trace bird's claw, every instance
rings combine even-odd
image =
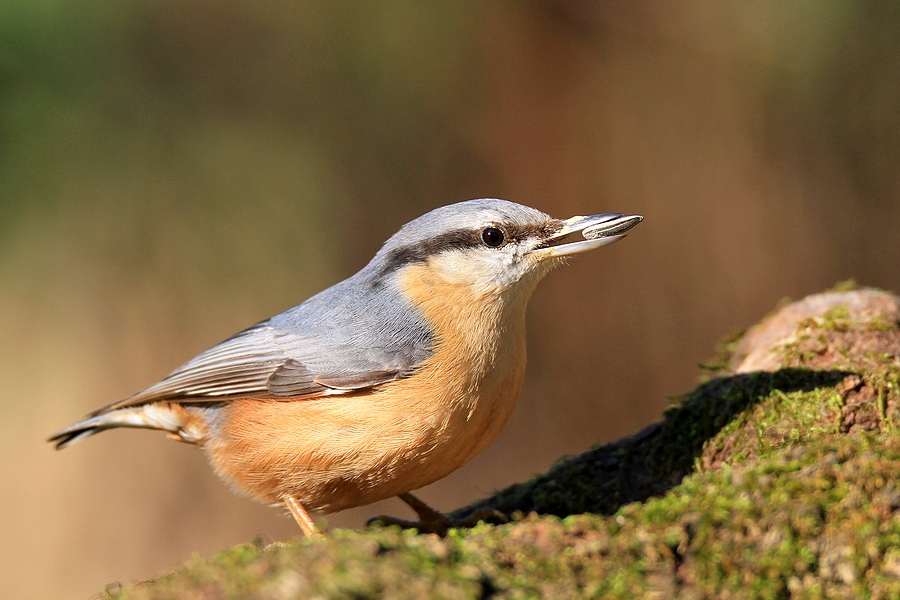
[[[504,513],[495,509],[478,509],[463,519],[453,519],[454,527],[473,527],[481,522],[493,524],[504,524],[510,522],[510,518]]]

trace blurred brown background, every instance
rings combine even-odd
[[[274,541],[298,534],[292,519],[239,497],[215,480],[200,453],[151,432],[112,431],[57,454],[42,439],[90,410],[131,394],[234,331],[286,309],[356,271],[401,224],[436,206],[474,197],[502,197],[534,206],[559,217],[607,211],[640,212],[647,219],[623,242],[579,258],[540,287],[529,310],[529,372],[521,402],[501,438],[470,465],[421,493],[438,508],[450,509],[547,468],[556,458],[633,432],[659,417],[670,395],[690,389],[718,337],[753,323],[785,296],[799,297],[849,277],[891,290],[900,288],[897,253],[900,236],[900,4],[880,2],[595,2],[585,1],[399,2],[104,1],[7,0],[0,5],[0,442],[0,586],[4,597],[87,597],[108,582],[148,578],[188,558],[263,534]],[[356,527],[378,512],[407,514],[399,501],[330,516],[328,525]]]

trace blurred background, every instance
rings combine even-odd
[[[755,322],[786,296],[798,298],[847,278],[889,289],[900,289],[900,3],[870,1],[679,3],[558,0],[467,2],[320,2],[225,0],[5,1],[0,4],[0,538],[0,588],[5,598],[88,597],[109,582],[148,579],[199,552],[204,555],[260,534],[269,542],[299,534],[290,517],[232,494],[209,470],[201,453],[154,432],[114,431],[57,454],[43,439],[91,410],[143,389],[196,353],[253,323],[284,310],[358,270],[400,225],[436,206],[476,197],[503,197],[561,216],[611,211],[642,213],[647,219],[622,243],[582,256],[549,278],[532,299],[529,315],[529,368],[523,396],[502,437],[471,464],[420,494],[438,508],[449,510],[546,469],[558,457],[624,436],[659,418],[671,395],[690,390],[718,338]],[[409,514],[394,500],[328,517],[328,526],[359,527],[376,513]]]

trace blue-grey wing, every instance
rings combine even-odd
[[[204,399],[211,400],[238,397],[276,398],[321,395],[326,387],[315,382],[317,374],[314,369],[303,364],[293,351],[296,346],[304,345],[315,353],[315,340],[307,340],[291,343],[290,336],[280,332],[266,322],[244,331],[204,352],[178,368],[161,381],[128,400],[129,404],[166,399],[173,400]],[[366,365],[358,364],[354,365],[346,364],[346,370],[361,373],[369,370]]]
[[[131,397],[96,411],[100,413],[117,408],[157,401],[194,402],[217,401],[242,397],[266,399],[294,399],[346,393],[376,386],[410,374],[431,353],[431,331],[420,315],[399,296],[391,293],[389,288],[356,296],[352,278],[316,296],[297,307],[252,327],[207,350],[178,368],[158,383]]]

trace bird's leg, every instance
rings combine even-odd
[[[367,524],[379,522],[385,525],[397,525],[405,529],[414,528],[424,533],[434,533],[443,537],[449,529],[454,528],[472,527],[479,522],[488,520],[506,522],[510,519],[497,510],[479,510],[463,519],[453,519],[431,507],[415,496],[410,493],[405,493],[397,496],[414,510],[419,517],[418,521],[409,520],[386,516],[380,516],[370,519]]]
[[[313,537],[322,536],[322,534],[305,508],[294,496],[287,496],[284,500],[287,506],[305,535],[308,537]]]

